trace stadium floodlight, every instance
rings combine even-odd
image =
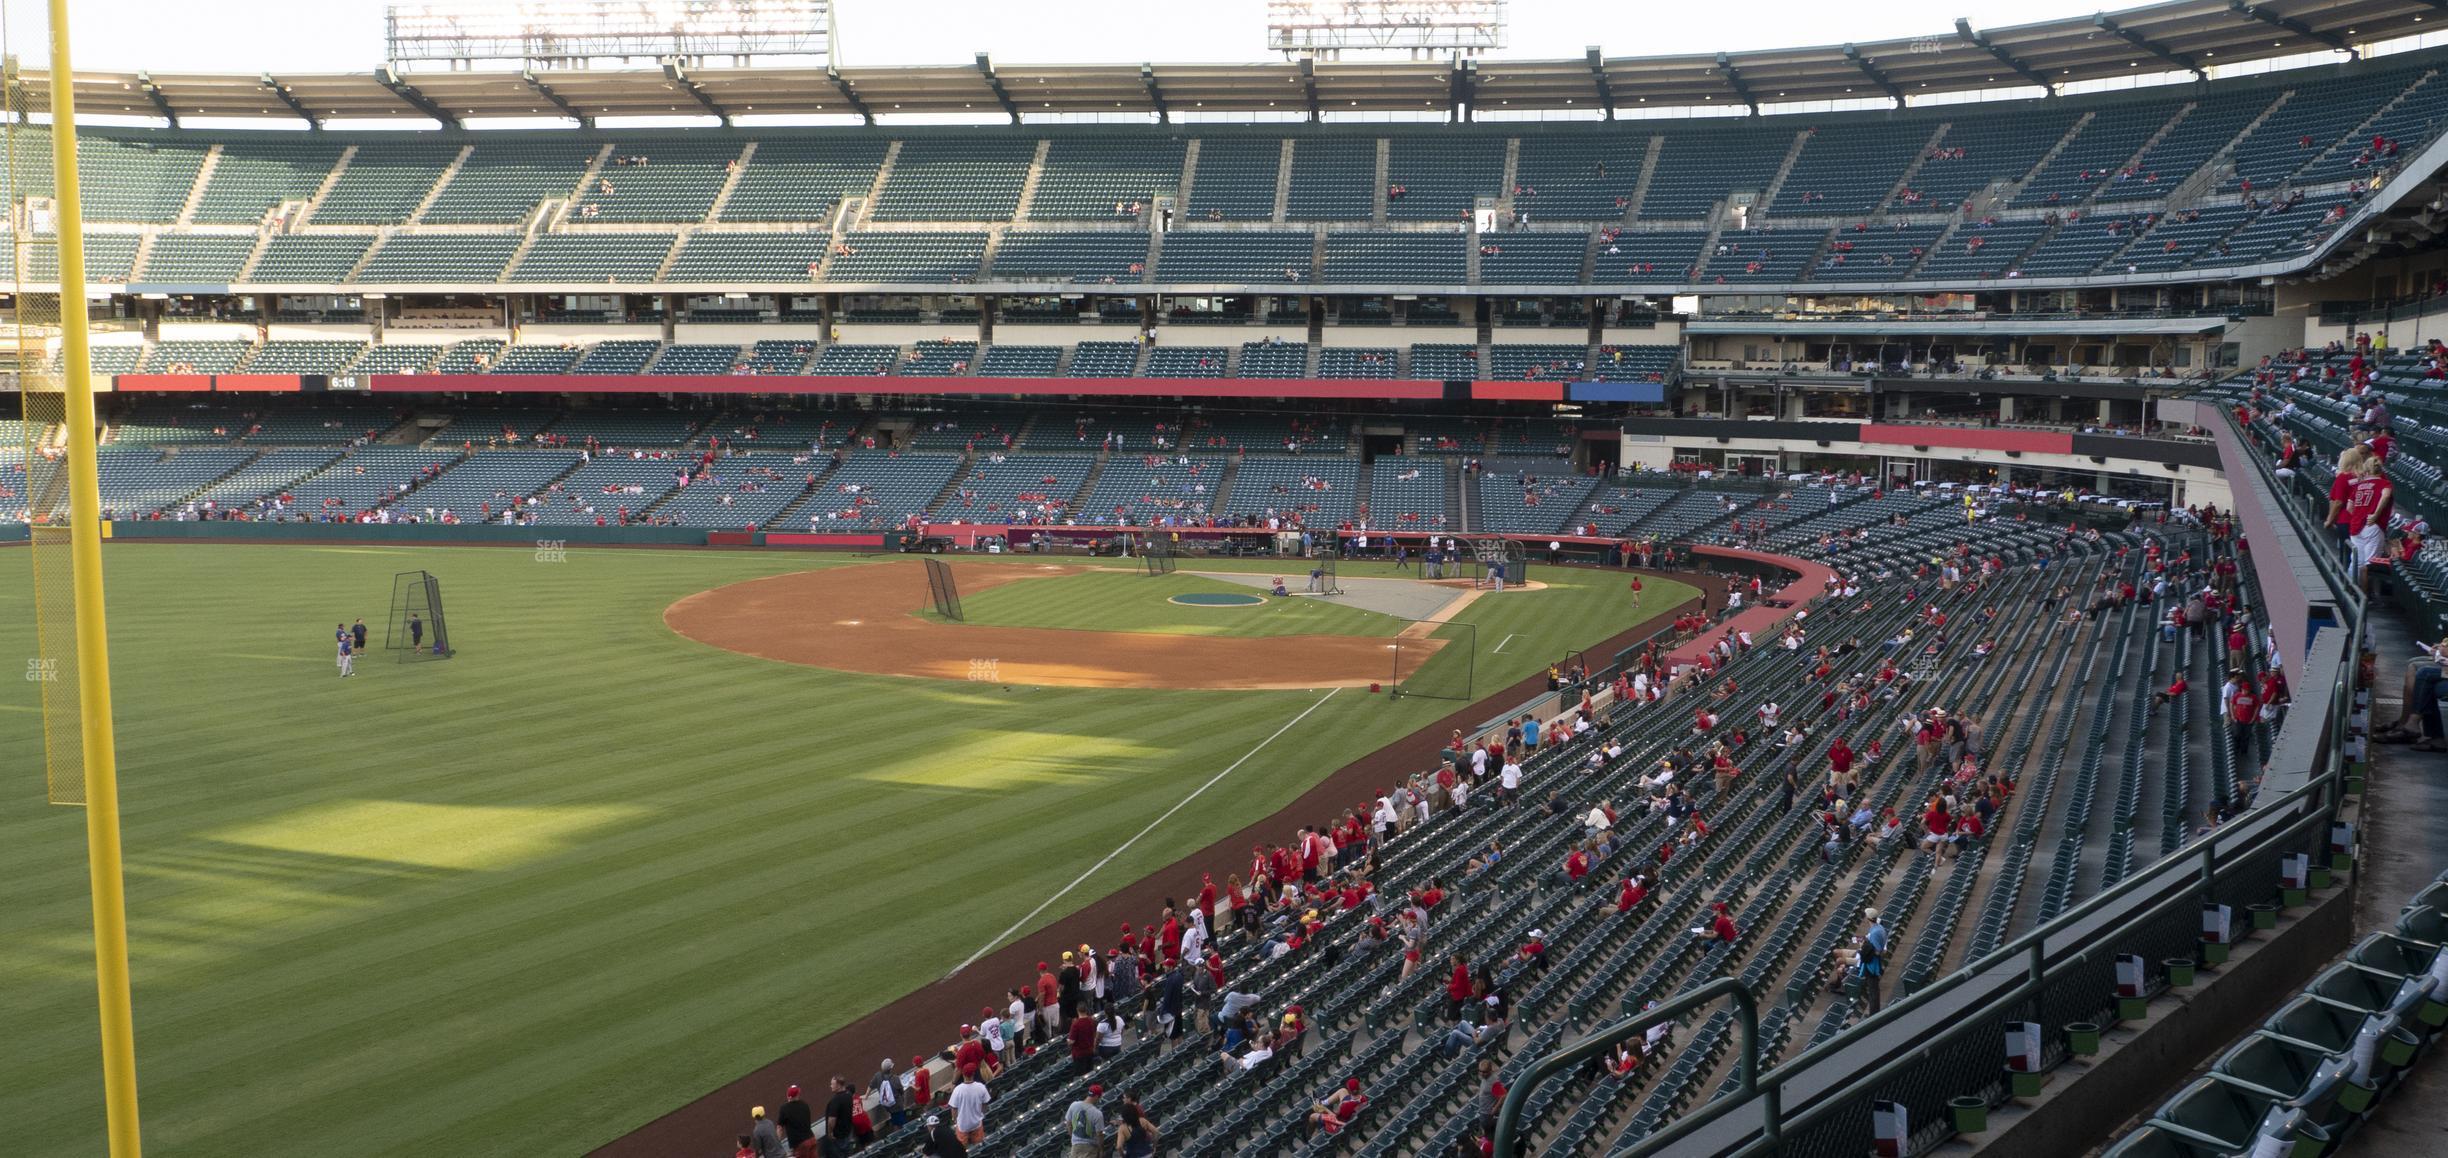
[[[593,61],[660,60],[782,63],[779,57],[831,63],[834,39],[831,0],[436,0],[390,5],[386,15],[387,58],[395,65],[438,62],[462,68],[482,62],[510,62],[543,67],[582,67]]]
[[[1407,52],[1416,57],[1441,54],[1474,55],[1505,47],[1506,0],[1267,0],[1268,49],[1295,56],[1337,57],[1347,52]]]

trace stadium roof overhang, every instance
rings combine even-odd
[[[2174,0],[2167,3],[2008,27],[1978,30],[1965,23],[1927,36],[1867,43],[1674,56],[1470,61],[1468,84],[1457,83],[1455,61],[1288,61],[1244,64],[946,65],[860,68],[708,68],[689,61],[652,69],[551,69],[548,95],[519,70],[317,74],[79,73],[75,96],[84,113],[149,118],[305,118],[312,122],[441,119],[446,123],[532,117],[618,118],[704,115],[716,107],[734,116],[1004,115],[1191,114],[1453,112],[1502,108],[1521,111],[1707,107],[1924,96],[2007,87],[2045,87],[2334,51],[2420,34],[2448,22],[2439,0]],[[29,70],[31,107],[45,110],[44,73]]]

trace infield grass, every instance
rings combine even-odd
[[[1400,630],[1410,622],[1399,617],[1313,598],[1268,596],[1257,605],[1225,606],[1184,605],[1168,602],[1172,595],[1201,592],[1249,597],[1262,592],[1245,584],[1181,573],[1155,577],[1137,573],[1098,571],[1085,574],[1025,579],[962,596],[965,623],[980,625],[1245,637],[1311,635],[1387,636]],[[1285,578],[1296,591],[1306,576]]]
[[[574,550],[550,564],[521,549],[118,544],[106,548],[141,1085],[148,1144],[177,1157],[578,1155],[935,978],[1303,710],[1312,715],[1036,920],[1041,926],[1280,807],[1334,768],[1453,709],[1452,702],[1322,693],[1028,689],[840,674],[730,654],[674,635],[659,616],[675,598],[727,582],[854,560],[786,553]],[[10,1155],[94,1155],[104,1150],[82,813],[43,803],[36,684],[13,680],[0,710],[0,1015],[0,1111]],[[1546,571],[1552,589],[1477,603],[1478,688],[1497,688],[1638,619],[1617,576]],[[392,573],[423,567],[443,578],[458,658],[400,666],[378,649],[345,681],[334,674],[330,624],[365,616],[379,640]],[[0,657],[32,657],[26,551],[0,552]],[[1650,612],[1689,593],[1650,582]],[[911,1026],[913,1051],[946,1027]]]

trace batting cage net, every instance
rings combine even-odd
[[[1330,550],[1313,559],[1310,573],[1303,592],[1332,596],[1343,595],[1344,591],[1339,584],[1337,569],[1338,557],[1334,551]]]
[[[1527,581],[1529,568],[1528,554],[1518,541],[1491,538],[1474,541],[1469,546],[1468,574],[1476,587],[1495,588],[1500,577],[1503,585],[1516,586]]]
[[[922,560],[926,573],[932,607],[936,613],[953,622],[965,622],[957,586],[950,565],[940,560],[930,558]]]
[[[1395,695],[1467,701],[1473,698],[1477,630],[1472,623],[1456,621],[1434,626],[1423,621],[1411,624],[1391,640],[1392,671],[1391,686]]]
[[[429,572],[420,570],[396,573],[385,642],[386,649],[396,651],[398,663],[449,658],[455,653],[450,641],[439,580]]]
[[[1160,541],[1152,541],[1147,544],[1143,557],[1144,573],[1150,577],[1173,574],[1177,567],[1177,558],[1171,545]]]

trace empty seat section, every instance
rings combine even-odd
[[[1412,379],[1442,381],[1468,381],[1480,378],[1478,348],[1474,345],[1438,343],[1415,343],[1410,348],[1410,368],[1408,377]]]
[[[175,402],[163,399],[142,399],[110,422],[109,444],[123,446],[148,446],[199,443],[229,443],[243,430],[234,411],[204,403]]]
[[[2378,168],[2390,166],[2420,150],[2439,129],[2448,113],[2448,84],[2436,75],[2418,84],[2368,124],[2356,128],[2291,176],[2297,186],[2368,175]],[[2395,147],[2395,156],[2386,156],[2371,149],[2373,137],[2384,137]]]
[[[329,466],[340,457],[340,450],[328,448],[289,447],[271,450],[195,495],[192,501],[203,510],[255,510],[266,500],[280,495],[303,479]]]
[[[246,370],[251,373],[303,374],[338,374],[344,372],[368,347],[369,343],[362,339],[330,339],[326,340],[277,340],[265,342],[246,363]]]
[[[672,234],[600,233],[539,235],[508,280],[525,283],[604,284],[635,284],[652,282],[677,237]]]
[[[151,353],[144,361],[144,371],[155,373],[221,373],[234,371],[252,350],[255,343],[237,339],[182,339],[166,338],[156,343]]]
[[[2293,86],[2289,99],[2236,142],[2229,159],[2233,171],[2223,175],[2217,189],[2223,192],[2237,191],[2247,181],[2254,189],[2269,190],[2352,133],[2378,109],[2419,81],[2421,74],[2398,71],[2343,79],[2303,80]],[[2349,158],[2355,153],[2356,143],[2347,144]]]
[[[845,283],[896,282],[966,283],[976,281],[988,236],[982,233],[918,232],[867,232],[850,233],[842,239],[847,252],[838,249],[826,271],[826,280]]]
[[[1184,218],[1189,220],[1264,221],[1272,218],[1280,171],[1283,141],[1277,138],[1223,137],[1203,137]]]
[[[934,513],[936,518],[946,521],[1007,524],[1060,522],[1066,514],[1095,462],[1094,456],[1053,454],[988,454],[980,456]]]
[[[518,224],[545,199],[571,197],[602,146],[596,143],[526,135],[514,141],[489,141],[476,145],[423,214],[422,222],[448,224]]]
[[[2240,206],[2213,206],[2164,215],[2151,229],[2136,240],[2122,258],[2136,272],[2159,272],[2193,264],[2197,258],[2213,262],[2225,259],[2215,250],[2221,239],[2253,215],[2253,210]]]
[[[686,485],[678,487],[649,515],[652,522],[672,525],[751,529],[764,525],[786,510],[807,489],[810,476],[822,476],[832,465],[824,459],[774,453],[752,453],[744,456],[724,457],[699,466]]]
[[[1875,225],[1865,229],[1842,227],[1833,235],[1809,274],[1810,280],[1828,282],[1902,279],[1910,272],[1943,231],[1943,225],[1896,224]]]
[[[2008,112],[1948,116],[1949,128],[1930,157],[1924,160],[1892,207],[1901,210],[1952,211],[1972,195],[1988,188],[1994,182],[2019,182],[2064,135],[2078,115],[2022,102]]]
[[[443,345],[400,342],[384,342],[369,347],[349,369],[356,374],[406,374],[424,372],[433,368],[443,349]]]
[[[2096,196],[2103,203],[2164,197],[2235,138],[2237,134],[2270,104],[2275,95],[2267,89],[2214,96],[2200,101],[2137,160],[2130,175],[2117,172]]]
[[[2227,253],[2222,260],[2239,264],[2263,260],[2297,247],[2303,239],[2324,237],[2337,224],[2328,221],[2327,216],[2334,207],[2345,202],[2334,199],[2324,199],[2282,208],[2273,207],[2263,211],[2226,240]]]
[[[1489,427],[1486,437],[1487,454],[1512,458],[1570,458],[1579,440],[1579,430],[1569,423],[1543,420],[1498,419]],[[1664,351],[1670,366],[1675,347],[1602,347],[1601,362],[1605,362],[1610,352],[1626,351],[1627,367],[1653,355],[1640,352]],[[1534,473],[1556,469],[1550,463],[1501,463],[1491,465],[1490,469],[1527,469]]]
[[[1444,526],[1446,521],[1446,462],[1437,456],[1381,456],[1371,464],[1368,525],[1379,528],[1412,530]]]
[[[819,139],[760,138],[722,212],[720,220],[740,222],[825,222],[843,197],[868,195],[890,145],[880,137],[851,138],[829,133]]]
[[[2140,220],[2102,216],[2066,222],[2057,232],[2019,263],[2018,269],[2026,277],[2079,275],[2087,273],[2126,246],[2145,225]]]
[[[616,339],[598,342],[584,352],[571,366],[572,373],[604,375],[634,375],[642,372],[662,346],[660,339]]]
[[[426,283],[495,283],[522,241],[518,235],[442,234],[405,234],[392,236],[376,249],[354,280],[369,284]]]
[[[199,200],[193,220],[200,223],[254,224],[262,220],[267,212],[283,202],[308,200],[319,189],[343,154],[343,146],[318,143],[244,139],[227,141]]]
[[[2050,227],[2043,220],[2004,221],[1983,225],[1978,222],[1967,222],[1935,244],[1933,249],[1923,260],[1917,276],[1924,278],[1992,277],[2001,274]]]
[[[944,489],[962,462],[960,454],[944,453],[858,451],[838,469],[824,478],[802,509],[809,527],[818,530],[857,528],[885,529],[898,526],[914,515],[922,514]]]
[[[1237,517],[1274,518],[1293,524],[1326,530],[1353,518],[1359,472],[1357,461],[1344,456],[1253,454],[1240,459],[1227,495],[1224,514]]]
[[[1305,283],[1312,278],[1313,235],[1307,231],[1207,231],[1175,230],[1166,235],[1156,271],[1158,281],[1175,284]]]
[[[97,375],[104,375],[136,372],[145,349],[140,342],[116,343],[97,343],[91,347],[92,372]],[[52,359],[52,368],[55,373],[61,368],[61,355],[55,352]]]
[[[1625,231],[1609,239],[1602,237],[1592,258],[1592,284],[1637,284],[1686,281],[1707,239],[1705,231]]]
[[[1241,348],[1237,376],[1244,378],[1272,378],[1279,379],[1300,378],[1306,375],[1308,347],[1305,343],[1270,340],[1244,343]]]
[[[209,143],[164,139],[160,134],[138,139],[124,139],[88,131],[78,134],[77,155],[82,215],[85,222],[170,223],[178,218],[209,149]],[[49,144],[47,132],[41,146],[47,164]]]
[[[2147,102],[2135,104],[2115,103],[2099,106],[2067,146],[2038,170],[2010,201],[2011,206],[2028,207],[2078,204],[2113,176],[2182,106],[2176,102]]]
[[[703,422],[702,415],[666,410],[580,410],[567,413],[553,421],[549,434],[560,445],[576,445],[591,439],[599,446],[615,449],[644,449],[678,446],[687,442]]]
[[[1582,373],[1587,355],[1587,346],[1579,344],[1548,344],[1542,343],[1514,344],[1498,343],[1490,346],[1491,377],[1496,380],[1576,380]]]
[[[1349,420],[1335,417],[1320,418],[1241,412],[1192,416],[1184,422],[1180,446],[1195,452],[1224,451],[1247,453],[1276,452],[1309,455],[1340,455],[1349,445]],[[1356,466],[1352,478],[1357,479]]]
[[[1376,188],[1376,142],[1374,138],[1323,136],[1296,137],[1287,203],[1287,217],[1291,220],[1366,220],[1372,217]]]
[[[1084,341],[1077,344],[1067,376],[1077,378],[1120,378],[1133,376],[1138,362],[1140,347],[1135,341]]]
[[[518,343],[503,351],[494,359],[489,372],[503,374],[559,374],[569,372],[580,354],[580,347],[571,343],[537,343]]]
[[[1150,236],[1138,230],[1089,232],[1013,231],[1005,234],[996,250],[992,278],[999,281],[1045,281],[1082,284],[1133,284],[1143,281]]]
[[[1367,233],[1331,233],[1327,236],[1325,282],[1348,284],[1430,283],[1461,286],[1467,279],[1466,239],[1457,234]]]
[[[813,339],[764,339],[755,342],[748,351],[748,367],[750,372],[760,374],[794,374],[803,372],[816,352],[817,344]]]
[[[1732,192],[1765,192],[1792,145],[1795,131],[1792,127],[1751,127],[1715,118],[1667,134],[1651,182],[1638,211],[1643,220],[1679,220],[1703,218]]]
[[[1588,370],[1591,380],[1615,382],[1662,382],[1672,375],[1679,361],[1679,346],[1662,345],[1605,345],[1600,347],[1597,360]]]
[[[890,374],[899,358],[900,348],[894,345],[836,343],[823,347],[808,373],[822,375],[878,376]]]
[[[466,456],[436,478],[419,487],[400,500],[400,505],[421,515],[430,509],[437,518],[446,511],[462,523],[506,521],[505,515],[581,461],[578,451],[523,450],[480,451]]]
[[[1198,346],[1160,346],[1150,350],[1143,376],[1153,378],[1227,378],[1230,352],[1226,347]]]
[[[974,367],[977,377],[1038,378],[1057,376],[1063,348],[1058,346],[1009,345],[998,343],[989,348]]]
[[[457,451],[391,446],[370,446],[354,450],[329,467],[285,488],[289,499],[283,511],[284,517],[303,517],[311,520],[344,519],[384,506],[406,489],[459,458]]]
[[[742,150],[743,140],[727,133],[706,139],[668,138],[617,140],[597,179],[574,198],[570,218],[583,221],[696,223],[705,220]]]
[[[192,284],[225,285],[236,280],[257,240],[251,235],[164,234],[156,238],[147,258],[139,280],[154,284]]]
[[[1338,379],[1391,379],[1398,376],[1399,351],[1391,348],[1339,347],[1329,346],[1320,350],[1318,372],[1319,378]]]
[[[252,451],[234,448],[188,447],[167,455],[151,449],[105,449],[96,454],[102,514],[105,518],[139,517],[174,506],[254,456]],[[62,493],[55,509],[64,509],[66,495]]]
[[[508,344],[503,338],[475,338],[462,340],[449,345],[434,362],[434,372],[445,374],[464,374],[485,372],[501,354]]]
[[[1013,216],[1037,145],[1034,140],[1017,137],[964,135],[956,137],[905,139],[871,215],[876,221],[1003,221]]]
[[[1703,270],[1702,279],[1709,283],[1786,283],[1799,281],[1830,231],[1815,229],[1767,229],[1720,232],[1718,248],[1712,252]]]
[[[316,207],[311,220],[317,224],[393,224],[404,222],[431,190],[460,150],[458,145],[382,141],[361,144]]]
[[[845,446],[866,423],[867,415],[853,410],[817,410],[769,409],[738,412],[718,417],[706,426],[706,438],[745,448],[769,448],[774,453],[798,453],[817,448],[827,449]],[[823,464],[810,469],[823,470]]]
[[[1392,136],[1388,142],[1387,183],[1387,217],[1392,220],[1458,221],[1472,209],[1478,196],[1501,197],[1504,193],[1506,138],[1449,131],[1429,134],[1411,133]]]
[[[1132,454],[1117,452],[1109,457],[1093,488],[1076,504],[1075,517],[1082,523],[1108,525],[1152,525],[1200,522],[1211,512],[1214,496],[1222,480],[1228,460],[1220,457],[1153,453]]]
[[[1480,284],[1494,286],[1517,285],[1569,285],[1581,282],[1581,268],[1590,240],[1583,233],[1515,232],[1480,235]]]
[[[92,282],[122,283],[128,280],[141,243],[141,235],[130,233],[99,233],[88,230],[83,234],[87,281]],[[46,238],[29,246],[25,280],[40,284],[55,284],[59,278],[58,246]],[[14,248],[0,245],[0,253],[7,257],[0,261],[0,269],[14,273]]]
[[[727,286],[743,282],[811,282],[819,264],[825,259],[829,238],[822,233],[774,233],[728,234],[700,232],[690,237],[681,247],[665,279],[669,283],[706,283]]]
[[[583,464],[567,477],[549,484],[523,512],[527,520],[540,525],[626,525],[641,518],[646,509],[672,490],[685,475],[689,459],[646,460],[605,456]]]
[[[1057,138],[1050,143],[1029,213],[1031,220],[1142,220],[1153,211],[1154,199],[1178,194],[1184,157],[1184,140],[1131,135]],[[1133,202],[1139,206],[1135,215],[1127,211]]]
[[[1515,211],[1529,213],[1532,220],[1607,221],[1622,219],[1637,185],[1652,135],[1645,132],[1627,132],[1613,126],[1599,132],[1524,132],[1520,138],[1512,202]]]
[[[934,339],[918,341],[901,369],[901,374],[913,376],[940,376],[966,374],[976,361],[978,342],[962,340]]]
[[[283,404],[243,411],[235,428],[242,442],[255,445],[341,445],[361,439],[371,440],[399,422],[404,415],[386,400],[369,398],[301,406]],[[350,399],[346,393],[324,396],[335,399]]]
[[[1579,512],[1599,481],[1540,463],[1525,467],[1514,464],[1492,463],[1478,477],[1476,516],[1478,529],[1509,534],[1555,534],[1566,530],[1569,523]]]
[[[329,235],[273,235],[266,242],[264,251],[246,280],[253,284],[337,284],[347,280],[350,270],[363,258],[375,239],[369,236]]]
[[[1778,191],[1771,212],[1786,216],[1866,213],[1881,205],[1926,142],[1932,126],[1902,119],[1895,123],[1863,123],[1813,128],[1787,177]]]
[[[733,373],[735,367],[744,365],[740,346],[733,344],[676,343],[666,346],[647,372],[655,375],[694,376],[726,375]]]

